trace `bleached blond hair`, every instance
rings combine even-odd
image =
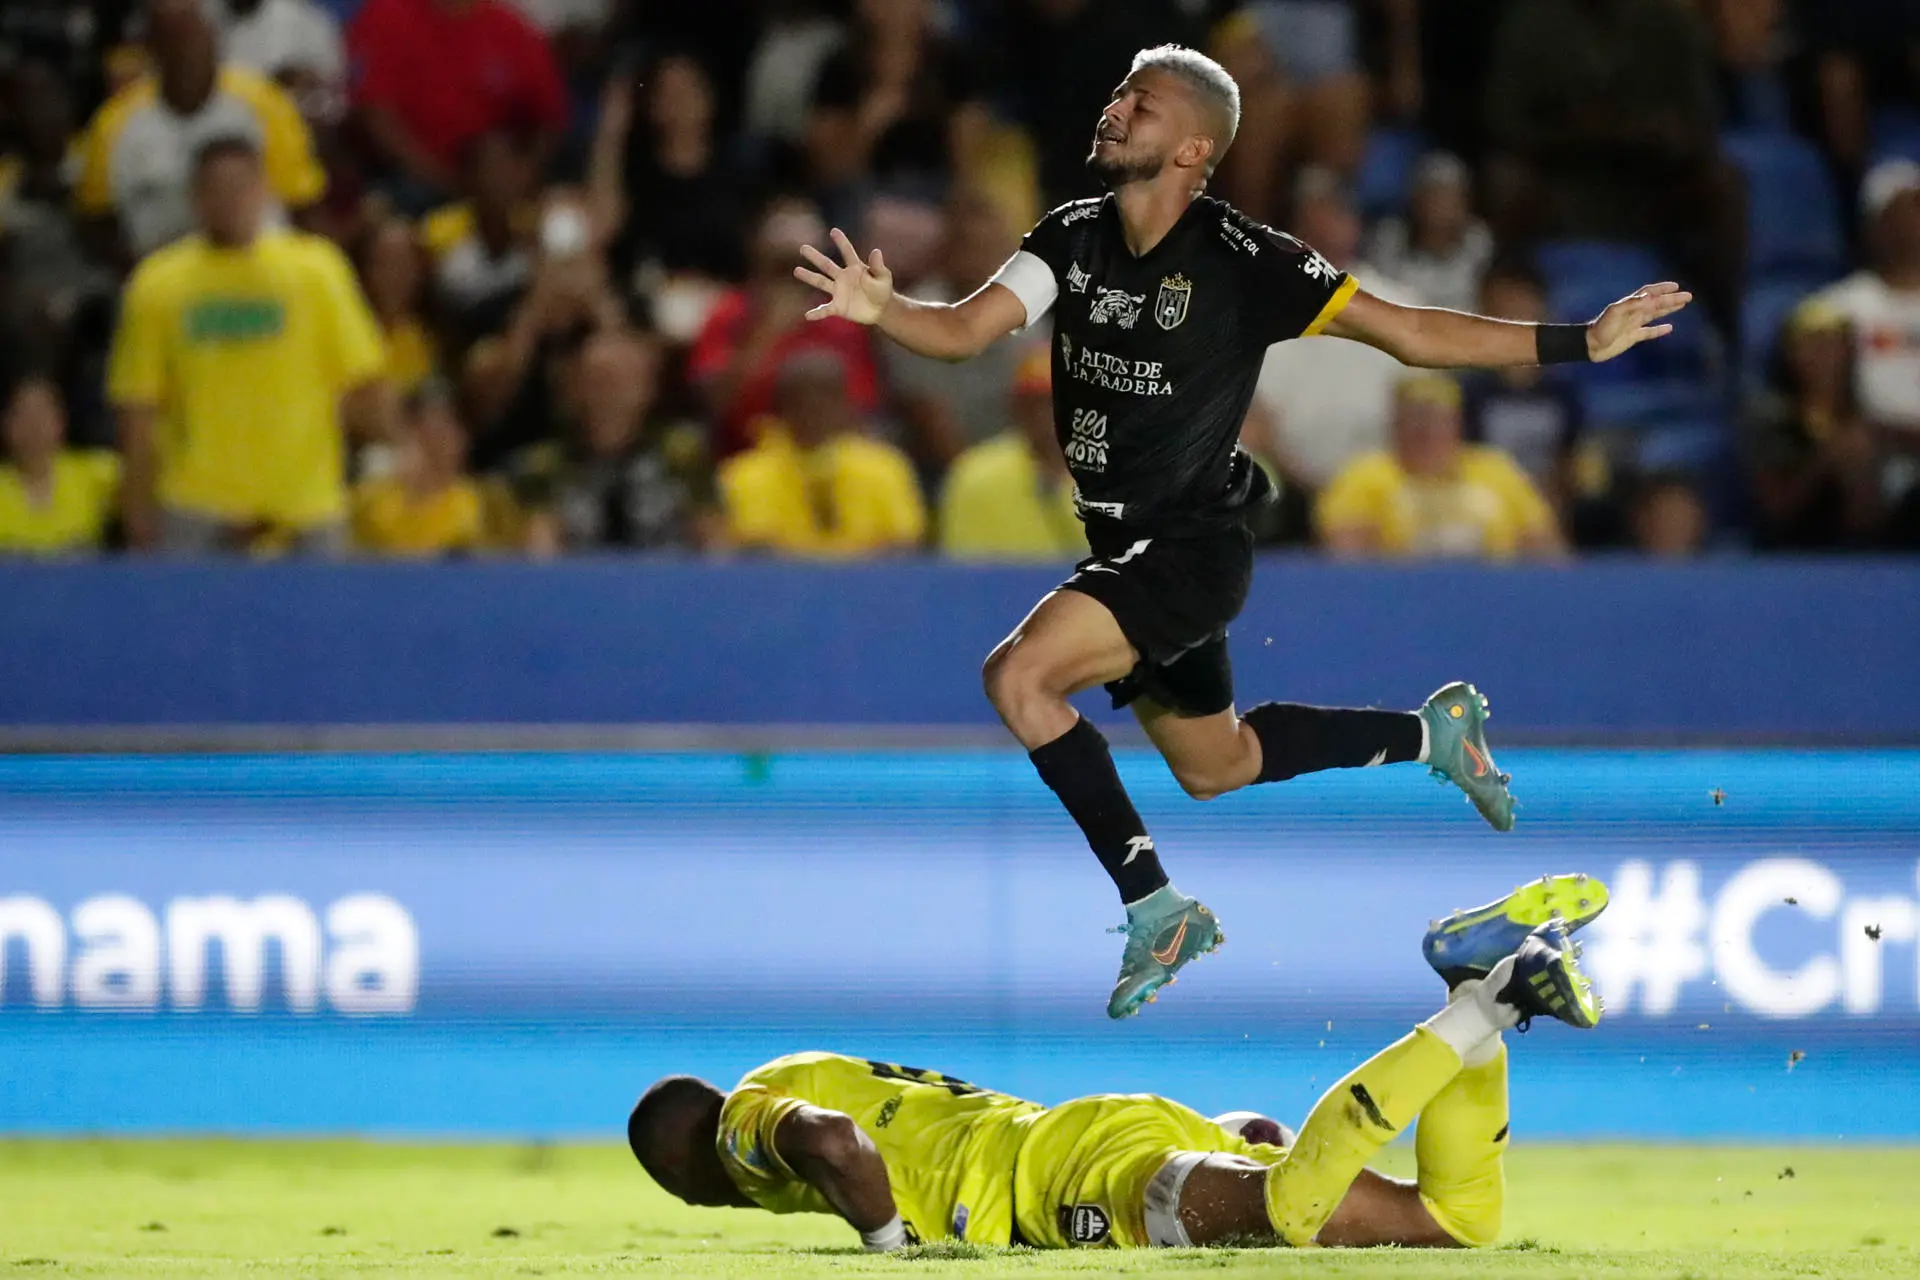
[[[1241,116],[1241,96],[1239,86],[1230,73],[1218,62],[1197,50],[1177,44],[1163,44],[1142,50],[1133,59],[1129,75],[1148,67],[1159,69],[1177,77],[1197,93],[1213,127],[1225,135],[1214,138],[1215,146],[1205,170],[1210,175],[1233,141]]]

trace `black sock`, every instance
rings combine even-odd
[[[1043,781],[1051,788],[1080,827],[1092,849],[1116,885],[1123,903],[1135,902],[1169,883],[1152,843],[1118,775],[1104,736],[1084,717],[1062,736],[1030,752],[1030,758]]]
[[[1325,708],[1285,703],[1263,703],[1248,710],[1243,717],[1261,743],[1263,759],[1257,782],[1275,782],[1316,771],[1418,760],[1424,731],[1418,713],[1360,709]]]

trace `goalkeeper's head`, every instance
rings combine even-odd
[[[666,1191],[691,1205],[752,1207],[721,1165],[716,1146],[725,1093],[705,1080],[690,1076],[669,1076],[651,1085],[631,1111],[628,1127],[629,1145],[643,1168]]]

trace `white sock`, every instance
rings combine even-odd
[[[1504,1043],[1502,1034],[1497,1031],[1461,1056],[1463,1068],[1470,1069],[1484,1066],[1494,1061],[1503,1049]]]
[[[1455,1050],[1465,1066],[1487,1061],[1485,1043],[1492,1040],[1497,1045],[1500,1032],[1517,1024],[1519,1019],[1517,1010],[1498,1001],[1497,996],[1511,977],[1514,960],[1511,956],[1502,960],[1484,980],[1473,980],[1460,984],[1445,1008],[1422,1024]]]
[[[1415,763],[1429,763],[1431,741],[1430,734],[1430,727],[1426,717],[1416,712],[1416,717],[1419,721],[1421,729],[1421,743]]]

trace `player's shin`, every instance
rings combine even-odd
[[[1422,757],[1426,732],[1418,714],[1370,709],[1325,708],[1286,703],[1263,703],[1248,710],[1242,718],[1260,741],[1263,761],[1256,782],[1275,782],[1322,770],[1418,761]]]
[[[1080,718],[1064,735],[1031,751],[1029,756],[1042,779],[1052,789],[1079,826],[1092,849],[1116,885],[1123,903],[1135,904],[1169,884],[1151,840],[1120,779],[1105,737],[1086,718]]]
[[[1470,1248],[1493,1245],[1500,1233],[1504,1199],[1503,1157],[1510,1138],[1506,1049],[1497,1035],[1486,1041],[1457,1075],[1420,1113],[1416,1138],[1419,1197],[1433,1219],[1455,1241]]]
[[[1313,1242],[1374,1153],[1400,1135],[1461,1070],[1461,1054],[1431,1026],[1424,1024],[1341,1079],[1314,1106],[1285,1160],[1267,1175],[1265,1192],[1267,1212],[1273,1231],[1286,1243],[1302,1247]]]

